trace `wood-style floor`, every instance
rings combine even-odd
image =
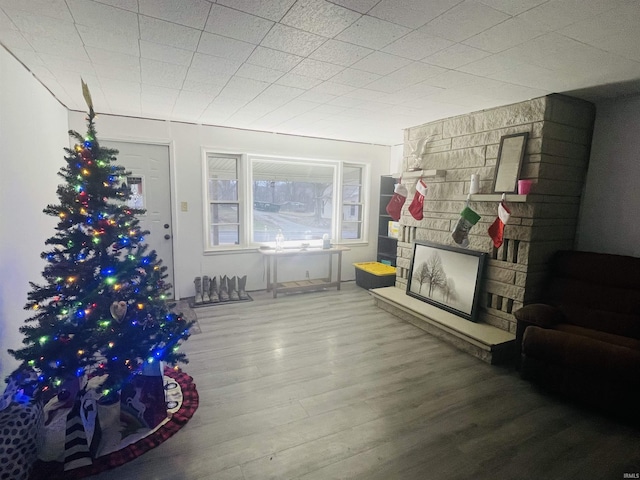
[[[367,291],[347,282],[341,290],[272,297],[264,292],[252,292],[253,302],[196,309],[201,333],[193,335],[183,347],[192,361],[183,369],[194,377],[200,396],[200,407],[188,424],[165,443],[128,464],[91,479],[243,480],[266,479],[470,479],[477,480],[617,479],[640,472],[640,431],[542,394],[522,379],[512,369],[487,365],[375,307]]]

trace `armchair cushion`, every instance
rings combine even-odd
[[[638,385],[640,378],[637,373],[640,369],[640,350],[616,344],[600,339],[578,335],[564,331],[543,328],[532,326],[525,331],[523,342],[523,350],[527,356],[543,360],[556,366],[587,371],[591,376],[618,380],[623,381],[629,386],[633,384]]]
[[[513,313],[517,320],[516,347],[521,353],[519,366],[522,376],[556,392],[615,414],[624,414],[628,418],[640,421],[640,410],[636,405],[640,392],[640,294],[640,258],[590,252],[562,251],[556,253],[550,261],[547,278],[536,304],[528,305]]]
[[[530,304],[516,311],[514,314],[517,320],[521,322],[525,322],[532,325],[536,325],[547,328],[551,327],[565,320],[564,316],[561,310],[553,306],[545,304],[540,303],[536,304]]]

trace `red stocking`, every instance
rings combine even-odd
[[[495,247],[498,248],[502,245],[503,241],[504,226],[508,223],[510,216],[510,211],[507,206],[505,202],[501,202],[498,207],[498,216],[489,228],[488,232],[493,241]]]
[[[400,220],[402,208],[406,200],[407,194],[408,193],[406,188],[402,183],[397,183],[394,187],[394,193],[386,208],[387,213],[389,214],[394,221]]]
[[[428,188],[425,182],[421,178],[416,185],[416,190],[414,198],[409,208],[411,215],[417,220],[423,220],[423,212],[424,198],[427,192]]]

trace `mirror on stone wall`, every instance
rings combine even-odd
[[[500,142],[494,180],[493,191],[496,193],[512,193],[516,192],[519,175],[528,137],[528,132],[502,136]]]

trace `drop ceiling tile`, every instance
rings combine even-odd
[[[22,57],[17,56],[19,51],[34,51],[34,49],[30,43],[27,40],[24,35],[17,30],[5,29],[0,29],[0,42],[7,48],[15,54],[19,59]]]
[[[176,99],[177,104],[186,105],[204,105],[203,110],[210,103],[215,99],[215,95],[211,95],[203,93],[182,90],[179,94],[177,100]]]
[[[497,80],[486,78],[482,78],[477,81],[469,85],[465,89],[465,93],[472,95],[484,96],[490,98],[499,100],[505,103],[510,103],[524,99],[539,97],[549,93],[543,90],[511,84]]]
[[[611,72],[624,70],[628,64],[620,57],[569,38],[555,33],[548,33],[502,53],[505,57],[518,59],[525,58],[531,63],[552,70],[556,70],[574,74],[580,78],[590,77],[595,79],[602,72]]]
[[[236,61],[241,62],[245,61],[251,54],[255,48],[253,44],[214,34],[203,32],[197,51],[201,53],[214,56]]]
[[[198,29],[203,29],[211,7],[211,3],[206,0],[182,0],[178,1],[172,0],[138,0],[140,13],[170,22]]]
[[[184,49],[195,51],[197,47],[201,34],[199,30],[141,15],[139,16],[140,30],[140,39],[152,42]]]
[[[281,23],[309,32],[326,37],[332,38],[359,19],[361,15],[355,12],[326,1],[320,0],[298,0],[287,13],[281,21]]]
[[[77,24],[76,28],[85,45],[102,48],[116,52],[131,55],[139,55],[139,47],[138,38],[125,35],[121,35],[112,31],[102,30]]]
[[[252,14],[274,21],[280,21],[296,0],[219,0],[215,2],[244,12]]]
[[[125,54],[101,48],[89,46],[86,46],[85,49],[91,61],[94,65],[99,64],[116,68],[139,68],[140,61],[138,56]]]
[[[107,98],[114,96],[116,97],[124,95],[131,96],[137,95],[139,97],[141,90],[141,83],[128,80],[108,79],[101,79],[100,82],[101,87]]]
[[[298,97],[305,92],[305,90],[293,87],[287,86],[271,84],[262,94],[265,97],[272,97],[280,99],[284,99],[287,101],[293,100],[294,98]]]
[[[349,66],[373,52],[373,50],[368,48],[332,39],[327,41],[308,57],[312,59],[340,65],[345,67]]]
[[[287,72],[296,66],[303,58],[299,56],[268,48],[258,46],[247,60],[247,63]]]
[[[114,34],[121,35],[128,35],[138,38],[139,34],[138,25],[138,19],[135,13],[99,3],[91,0],[66,0],[73,17],[76,24],[94,28],[106,29]]]
[[[315,50],[327,40],[325,38],[314,34],[280,24],[276,24],[265,37],[261,43],[261,46],[301,56],[307,56]]]
[[[636,61],[640,61],[640,52],[637,47],[640,40],[640,30],[638,26],[640,22],[640,6],[637,2],[623,7],[614,9],[592,18],[580,21],[560,30],[558,33],[609,52],[617,54]]]
[[[456,44],[450,47],[425,58],[423,61],[430,64],[450,69],[455,69],[459,67],[491,55],[491,54],[485,51],[462,44]]]
[[[352,68],[374,73],[381,75],[385,75],[390,73],[411,63],[411,60],[387,53],[376,51],[352,65]]]
[[[255,44],[259,44],[271,28],[275,24],[271,21],[217,4],[213,4],[204,30],[211,33],[217,34]]]
[[[422,31],[416,30],[390,44],[383,49],[383,51],[389,53],[413,60],[421,60],[430,55],[454,45],[453,41],[428,34]]]
[[[139,111],[140,105],[140,92],[120,92],[120,93],[105,91],[105,96],[108,102],[112,107],[116,106],[120,107],[124,106],[128,106],[135,109],[136,107]]]
[[[227,79],[237,71],[241,64],[240,62],[228,60],[199,53],[195,53],[189,71],[201,72],[206,76],[216,77],[217,76],[226,77]]]
[[[140,66],[130,67],[122,67],[99,64],[93,64],[93,67],[96,74],[101,80],[107,80],[111,79],[135,82],[141,82],[141,71]]]
[[[324,116],[328,115],[332,115],[340,113],[344,111],[344,107],[337,106],[337,105],[324,104],[322,105],[318,105],[312,110],[318,114]]]
[[[416,100],[437,93],[443,89],[422,83],[420,83],[393,93],[380,96],[380,92],[377,92],[379,96],[378,101],[385,104],[390,104],[394,105],[399,104],[414,104]]]
[[[490,77],[495,74],[504,70],[508,70],[512,68],[521,68],[519,67],[528,63],[526,58],[517,59],[512,55],[506,56],[502,54],[495,54],[460,67],[457,70],[467,73],[479,76],[485,76]]]
[[[542,35],[547,32],[546,28],[524,20],[518,17],[516,17],[490,28],[479,34],[467,39],[462,43],[493,53],[498,53]]]
[[[345,94],[345,97],[353,98],[370,101],[376,101],[380,99],[381,95],[379,91],[370,90],[365,88],[359,88]]]
[[[627,3],[625,0],[551,0],[520,14],[518,18],[537,24],[541,27],[546,28],[550,31],[554,31],[579,21],[596,17],[614,8],[619,7]]]
[[[68,22],[73,22],[73,18],[64,0],[33,0],[16,2],[9,0],[0,0],[0,8],[11,9],[18,9],[35,14],[49,17]]]
[[[238,98],[249,101],[257,96],[269,86],[269,83],[251,79],[233,76],[225,86],[219,95],[222,97],[231,97]]]
[[[240,77],[263,81],[271,83],[282,77],[284,72],[260,66],[244,63],[240,67],[235,74]]]
[[[438,110],[438,103],[440,106],[440,110],[447,105],[455,105],[477,109],[488,108],[489,104],[491,103],[487,97],[476,95],[467,94],[463,89],[451,88],[449,89],[444,89],[432,95],[416,100],[415,105],[426,108]]]
[[[456,42],[460,42],[510,18],[507,14],[498,11],[480,3],[472,0],[466,0],[430,22],[425,26],[420,29],[426,33],[445,38]]]
[[[218,85],[209,83],[200,83],[189,80],[189,74],[188,74],[183,86],[182,90],[187,91],[209,95],[213,97],[217,96],[222,90],[224,83]]]
[[[345,96],[337,97],[329,102],[329,105],[341,107],[346,108],[354,108],[364,103],[366,101],[359,99]]]
[[[319,104],[323,104],[337,97],[334,95],[326,93],[318,92],[312,89],[302,94],[298,98],[302,100],[309,101]]]
[[[279,97],[275,95],[267,95],[264,93],[262,93],[247,105],[252,112],[257,113],[261,113],[261,115],[264,115],[283,105],[287,103],[291,99],[283,98]]]
[[[228,82],[232,75],[230,74],[222,74],[215,71],[208,72],[202,69],[195,69],[191,66],[187,73],[184,84],[185,86],[189,86],[189,90],[202,91],[205,85],[209,85],[212,91],[216,87],[223,88],[226,83]]]
[[[88,61],[81,60],[74,57],[62,56],[40,53],[39,55],[42,59],[44,64],[58,77],[66,71],[76,73],[83,73],[87,75],[94,75],[94,69],[92,64]]]
[[[357,12],[363,14],[368,13],[370,9],[376,5],[380,0],[328,0],[332,3],[346,8]]]
[[[331,82],[356,87],[362,87],[371,83],[382,77],[377,74],[349,68],[347,68],[331,78]]]
[[[82,60],[88,61],[89,59],[83,46],[81,41],[78,36],[78,43],[69,43],[46,37],[42,37],[24,33],[23,36],[27,41],[38,53],[58,55],[67,56]]]
[[[453,88],[457,88],[472,84],[482,78],[477,76],[453,70],[448,70],[427,79],[423,82],[429,85],[448,89]]]
[[[460,2],[460,0],[431,0],[427,2],[423,0],[381,0],[369,13],[369,15],[414,29],[420,27],[430,21],[446,12]]]
[[[146,97],[153,96],[164,98],[168,101],[172,103],[178,98],[180,91],[181,90],[161,86],[146,84],[142,84],[141,89],[141,95]]]
[[[492,72],[488,77],[512,84],[526,86],[545,90],[549,92],[556,92],[565,91],[574,78],[572,75],[531,64],[523,63],[511,68],[505,68]]]
[[[178,65],[189,66],[192,60],[194,52],[187,50],[181,49],[142,40],[140,40],[139,45],[140,45],[141,57]]]
[[[341,71],[344,67],[326,62],[306,58],[290,71],[292,73],[322,80],[327,80]]]
[[[419,62],[414,62],[368,85],[367,88],[381,91],[389,93],[393,93],[443,73],[447,70],[440,67]]]
[[[33,72],[32,68],[45,65],[41,57],[35,52],[31,49],[25,50],[18,48],[11,48],[11,52],[28,68]],[[0,41],[2,41],[2,36],[4,32],[0,32]],[[19,32],[14,32],[19,35]]]
[[[352,25],[336,36],[336,39],[369,48],[376,49],[381,49],[410,32],[409,28],[394,24],[380,19],[365,15],[360,18]]]
[[[278,79],[275,83],[281,85],[299,88],[307,90],[312,88],[316,86],[322,82],[322,80],[306,76],[296,74],[289,72]]]
[[[311,91],[319,93],[332,95],[337,96],[343,95],[354,90],[355,88],[347,85],[341,84],[336,83],[331,81],[326,81],[321,84],[311,89]]]
[[[107,4],[121,9],[128,10],[133,12],[138,13],[138,0],[95,0],[100,3]]]
[[[4,31],[9,30],[18,30],[18,28],[4,12],[0,8],[0,36]]]
[[[546,0],[480,0],[480,2],[490,7],[503,12],[509,15],[517,15],[548,1]]]
[[[187,68],[183,66],[142,58],[141,65],[142,83],[150,85],[176,89],[181,88],[187,72]]]
[[[71,43],[77,43],[79,39],[73,23],[66,21],[61,21],[57,19],[21,10],[5,8],[4,11],[14,25],[23,33],[27,33],[35,36],[52,38],[60,42]]]

